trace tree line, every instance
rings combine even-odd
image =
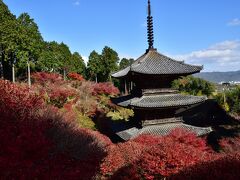
[[[17,17],[11,13],[6,4],[1,0],[0,1],[0,77],[9,80],[15,81],[15,77],[20,80],[24,80],[30,76],[30,71],[40,71],[61,73],[65,76],[69,72],[75,72],[81,74],[87,79],[99,82],[103,82],[111,80],[110,75],[113,72],[128,66],[134,60],[123,58],[121,62],[117,52],[111,48],[107,46],[104,47],[101,54],[95,51],[90,52],[88,64],[86,65],[81,55],[77,52],[71,52],[68,46],[64,43],[59,43],[54,41],[50,42],[44,41],[37,25],[28,13],[22,13]]]

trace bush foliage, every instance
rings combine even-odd
[[[197,137],[193,134],[177,129],[170,134],[163,137],[147,135],[142,135],[137,138],[125,143],[109,147],[109,152],[107,156],[101,165],[101,172],[106,178],[119,179],[159,179],[170,175],[178,172],[184,168],[195,164],[199,162],[203,162],[208,160],[214,158],[214,156],[210,151],[206,144],[205,140]]]
[[[239,114],[240,114],[240,88],[239,86],[235,88],[218,94],[215,97],[218,103],[228,112]]]
[[[65,114],[60,112],[58,108],[44,105],[43,97],[40,96],[26,87],[11,84],[9,82],[0,80],[0,92],[1,96],[0,103],[0,144],[1,148],[0,159],[0,175],[1,179],[47,179],[51,178],[62,179],[73,179],[80,176],[84,179],[89,179],[95,176],[97,167],[99,166],[101,159],[106,155],[106,147],[111,145],[111,141],[107,138],[97,132],[80,128],[74,123],[65,118]]]
[[[173,81],[172,86],[172,87],[177,89],[182,92],[185,93],[193,95],[202,95],[211,96],[215,89],[214,85],[211,83],[207,81],[200,78],[198,78],[191,76],[186,76],[188,77],[183,77],[177,80]]]
[[[176,179],[190,177],[196,177],[200,174],[206,175],[206,179],[222,177],[236,178],[232,173],[238,173],[237,168],[239,165],[239,149],[240,145],[239,137],[231,138],[225,138],[219,141],[222,148],[222,154],[217,154],[206,145],[206,140],[188,132],[177,129],[168,135],[163,137],[147,135],[143,135],[124,143],[114,144],[105,136],[96,131],[89,130],[97,128],[91,118],[100,112],[115,119],[128,119],[132,114],[125,109],[121,109],[111,103],[110,97],[119,93],[110,83],[104,84],[100,84],[78,79],[63,81],[63,77],[57,74],[42,73],[38,73],[33,76],[35,82],[32,88],[28,88],[27,84],[13,84],[7,81],[0,80],[0,179],[47,179],[51,178],[58,179],[149,179],[160,179],[166,177]],[[216,168],[220,169],[221,173],[217,173]]]
[[[223,156],[218,159],[196,164],[196,165],[184,169],[180,172],[170,177],[169,179],[174,180],[192,179],[197,180],[203,180],[201,179],[208,180],[219,179],[228,180],[232,180],[239,179],[240,175],[240,153],[235,153],[237,154],[231,154]]]

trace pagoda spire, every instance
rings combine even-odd
[[[154,49],[153,43],[154,45],[154,40],[153,25],[153,18],[151,14],[151,5],[150,0],[148,0],[148,13],[147,22],[147,26],[148,42],[148,46],[149,44],[148,50],[153,49]]]

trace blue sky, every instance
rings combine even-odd
[[[39,1],[15,0],[3,0],[14,14],[18,16],[21,12],[28,12],[38,25],[43,37],[47,41],[56,41],[66,43],[70,48],[72,52],[78,51],[86,60],[92,50],[100,52],[105,45],[109,46],[118,52],[120,57],[136,58],[143,54],[148,46],[146,38],[147,34],[146,27],[147,5],[147,0],[43,0]],[[188,63],[204,65],[204,71],[223,71],[240,70],[240,1],[238,0],[151,0],[152,8],[152,12],[154,23],[155,47],[160,52],[180,60],[184,60]]]

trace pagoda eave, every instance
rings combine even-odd
[[[162,136],[167,135],[172,131],[175,129],[181,129],[194,133],[198,136],[203,136],[212,132],[212,128],[208,127],[198,127],[185,124],[181,122],[177,122],[179,123],[173,123],[158,125],[147,126],[140,129],[139,129],[135,127],[117,132],[116,133],[119,137],[126,141],[137,137],[144,134],[154,135],[158,135]]]
[[[191,75],[196,73],[200,73],[201,70],[192,72],[184,73],[175,73],[169,74],[171,73],[167,74],[153,74],[145,72],[130,71],[119,76],[118,74],[122,72],[119,71],[118,73],[115,73],[111,75],[113,78],[122,79],[128,79],[130,77],[139,76],[143,76],[147,77],[148,76],[152,76],[157,78],[158,77],[165,77],[174,76],[179,77]]]
[[[196,96],[177,94],[166,94],[164,95],[144,95],[141,97],[126,96],[113,99],[113,102],[117,105],[123,107],[129,107],[133,109],[158,109],[173,108],[177,108],[186,107],[205,102],[206,99],[207,101],[207,97],[203,96]]]
[[[199,73],[203,68],[203,66],[192,65],[184,63],[184,61],[178,61],[159,53],[155,50],[150,49],[149,51],[140,57],[129,66],[119,71],[112,74],[112,77],[119,78],[123,78],[133,74],[136,73],[143,75],[160,75],[158,76],[167,75],[171,75],[184,76],[196,73]]]

